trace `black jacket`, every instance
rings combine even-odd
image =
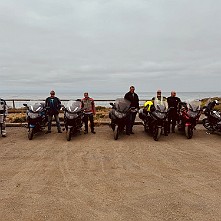
[[[134,107],[139,109],[139,99],[137,94],[135,92],[133,97],[133,95],[130,91],[129,92],[125,94],[124,98],[130,101],[131,103],[130,107]]]
[[[173,111],[177,111],[178,105],[181,101],[180,98],[176,97],[173,97],[171,96],[167,98],[168,106],[169,108],[172,107],[174,108]]]
[[[49,107],[48,112],[49,115],[58,114],[61,107],[61,103],[60,99],[56,97],[52,98],[53,97],[48,97],[45,102],[45,106],[48,107]]]

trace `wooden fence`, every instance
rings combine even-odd
[[[23,103],[32,102],[32,101],[35,102],[45,102],[45,99],[6,99],[7,105],[8,105],[10,109],[14,109],[23,107]],[[113,102],[116,100],[108,99],[95,99],[94,102],[95,100],[95,105],[97,106],[101,106],[110,107],[109,102]],[[66,102],[70,100],[67,99],[61,99],[61,102]],[[140,105],[144,105],[142,104],[147,100],[140,100]]]

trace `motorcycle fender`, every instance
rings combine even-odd
[[[35,128],[35,125],[31,124],[28,126],[31,128]]]
[[[73,126],[68,126],[68,130],[69,129],[73,128]]]
[[[191,126],[191,123],[188,122],[186,123],[185,124],[186,127]]]

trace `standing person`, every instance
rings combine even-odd
[[[130,91],[125,94],[124,98],[130,101],[131,102],[130,107],[132,108],[128,117],[126,125],[126,133],[127,135],[134,134],[133,130],[132,130],[135,120],[137,112],[139,109],[139,99],[138,95],[133,91],[135,91],[135,87],[134,86],[130,86]]]
[[[0,118],[1,130],[0,132],[2,133],[2,137],[6,137],[6,122],[7,108],[6,101],[1,98],[0,99],[0,116],[1,114]]]
[[[93,117],[95,114],[96,113],[94,100],[93,99],[89,97],[88,92],[86,92],[84,93],[84,97],[81,101],[82,105],[82,108],[84,108],[84,116],[83,121],[85,125],[85,129],[84,133],[87,134],[88,132],[88,120],[90,120],[90,123],[91,131],[94,135],[96,133],[94,129],[94,117]]]
[[[161,90],[157,90],[157,92],[156,97],[153,97],[152,100],[153,102],[156,98],[157,99],[160,101],[166,101],[166,97],[162,96],[162,94]]]
[[[55,117],[58,133],[62,133],[61,130],[61,128],[59,120],[59,111],[61,107],[61,102],[59,98],[55,97],[55,91],[52,90],[50,93],[50,97],[47,98],[45,102],[45,106],[50,109],[47,110],[48,116],[48,131],[45,133],[51,133],[51,127],[53,116]]]
[[[176,133],[175,132],[176,121],[178,120],[178,115],[177,108],[178,110],[178,105],[181,101],[179,97],[176,97],[176,93],[175,91],[171,91],[171,96],[167,98],[168,106],[170,109],[169,108],[168,121],[168,131],[170,134],[170,126],[172,122],[172,133]]]

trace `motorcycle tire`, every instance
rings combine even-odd
[[[72,132],[71,129],[68,129],[66,133],[66,137],[67,141],[70,141],[71,140],[71,136]]]
[[[185,126],[185,134],[188,139],[191,139],[193,135],[193,128],[190,126]]]
[[[28,139],[31,140],[33,139],[34,132],[34,128],[30,128],[30,129],[28,133]]]
[[[114,135],[114,139],[117,140],[119,136],[119,126],[117,125],[115,126]]]
[[[146,122],[144,124],[144,132],[148,132],[149,130],[148,131],[148,126]]]
[[[210,124],[209,120],[206,118],[204,119],[203,119],[202,123],[203,121],[203,126],[208,130],[211,132],[214,131],[211,125]]]
[[[158,141],[161,135],[162,129],[161,127],[154,126],[153,131],[153,139],[156,141]]]

